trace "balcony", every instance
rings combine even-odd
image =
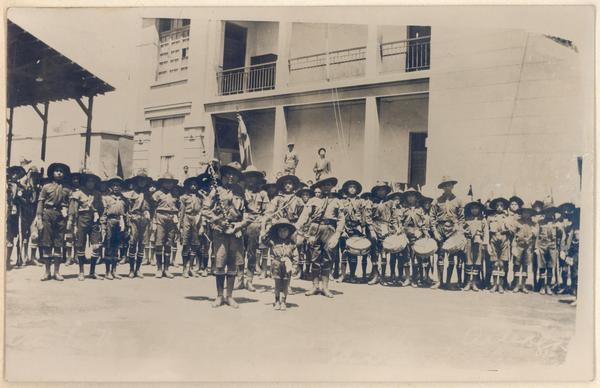
[[[276,61],[267,63],[218,71],[217,75],[218,95],[221,96],[260,91],[275,89],[276,69]]]
[[[430,69],[430,36],[421,37],[384,43],[380,45],[380,54],[383,68],[391,70],[403,70],[409,72]]]
[[[298,57],[290,59],[288,64],[292,83],[297,82],[306,82],[327,79],[335,79],[360,76],[365,75],[366,46],[331,51],[328,53],[320,53],[312,55]]]

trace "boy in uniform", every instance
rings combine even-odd
[[[20,166],[12,166],[7,169],[7,206],[8,211],[7,218],[7,249],[6,266],[7,270],[11,270],[11,265],[10,261],[15,243],[15,239],[19,238],[19,221],[23,212],[22,205],[22,199],[24,191],[19,181],[26,173],[25,169]],[[20,266],[22,259],[19,244],[17,241],[17,266]]]
[[[398,278],[401,279],[401,286],[409,286],[411,281],[410,268],[410,264],[404,251],[390,254],[390,276],[388,284],[396,286],[396,263],[398,266]],[[402,217],[404,212],[404,208],[402,205],[403,193],[400,191],[390,193],[385,197],[390,207],[391,214],[390,231],[390,235],[395,235],[404,233],[402,225]],[[381,275],[384,276],[385,272]]]
[[[466,265],[465,272],[467,279],[467,283],[462,291],[479,291],[478,282],[482,264],[483,253],[489,244],[489,225],[485,217],[485,206],[479,201],[475,201],[467,204],[464,209],[465,215],[464,234],[467,239],[466,254]]]
[[[543,210],[544,218],[539,221],[538,226],[538,230],[535,248],[537,252],[539,261],[541,285],[539,290],[540,294],[544,294],[553,295],[551,287],[552,279],[552,272],[557,263],[558,257],[558,251],[560,234],[559,229],[555,221],[555,213],[558,209],[552,205]]]
[[[339,239],[345,226],[345,219],[340,201],[329,196],[331,189],[337,185],[337,178],[331,177],[316,182],[313,186],[312,190],[320,189],[323,194],[321,198],[312,197],[304,208],[295,226],[297,231],[307,228],[307,244],[309,248],[312,270],[312,279],[313,285],[312,289],[306,292],[307,296],[315,295],[321,292],[325,297],[334,298],[328,287],[332,261],[332,257],[338,248]],[[321,287],[318,285],[321,280]]]
[[[426,221],[426,215],[423,209],[418,205],[422,200],[422,195],[418,191],[411,187],[406,190],[402,195],[402,199],[404,203],[404,209],[401,216],[400,225],[409,242],[405,250],[404,256],[412,262],[413,269],[413,273],[409,284],[414,287],[427,285],[430,283],[429,274],[429,260],[418,257],[414,254],[414,243],[418,240],[425,237],[429,237],[428,225]]]
[[[289,142],[287,146],[288,150],[284,157],[284,175],[295,175],[296,169],[298,165],[299,161],[298,155],[294,150],[294,143]]]
[[[449,255],[446,277],[446,281],[444,284],[444,258],[445,254],[442,248],[444,242],[456,232],[464,230],[464,211],[462,203],[452,191],[457,181],[445,175],[437,188],[443,190],[443,194],[432,202],[430,212],[433,234],[434,237],[438,243],[439,248],[437,254],[437,269],[438,281],[432,288],[441,288],[448,287],[451,281],[454,268],[456,254]],[[459,284],[461,280],[459,277]]]
[[[364,201],[359,196],[362,191],[362,186],[357,180],[348,180],[342,186],[341,191],[345,197],[342,201],[342,205],[345,213],[345,228],[340,239],[340,250],[342,251],[341,270],[341,274],[336,281],[341,282],[345,280],[346,268],[348,261],[350,265],[350,276],[348,281],[351,283],[356,283],[357,256],[346,251],[346,242],[348,238],[357,236],[366,237],[365,230],[366,223],[365,206]]]
[[[391,233],[390,227],[392,220],[392,213],[391,208],[385,200],[386,196],[391,192],[392,188],[388,185],[382,182],[377,182],[371,189],[372,204],[366,216],[366,221],[369,226],[370,238],[374,250],[371,258],[372,266],[372,276],[368,284],[373,285],[381,283],[383,286],[387,263],[387,257],[383,251],[382,244],[383,240]],[[381,261],[381,272],[377,264]]]
[[[54,280],[63,281],[64,279],[60,274],[60,265],[63,259],[63,250],[65,237],[66,223],[66,218],[68,214],[69,199],[72,191],[65,184],[69,178],[70,170],[67,165],[60,163],[52,163],[47,170],[48,176],[52,181],[44,185],[41,190],[36,213],[36,219],[41,220],[42,226],[40,245],[42,249],[42,257],[45,261],[45,273],[41,280],[44,281],[52,279],[50,265],[54,263]]]
[[[150,201],[148,191],[148,187],[153,180],[142,171],[130,179],[132,189],[124,194],[125,198],[129,201],[128,214],[129,231],[128,254],[128,259],[130,270],[128,278],[143,278],[141,271],[141,267],[145,249],[145,238],[150,222]]]
[[[488,249],[490,256],[490,260],[493,266],[492,279],[492,285],[490,292],[495,292],[504,293],[504,278],[506,274],[504,270],[505,266],[504,263],[508,262],[510,253],[509,246],[509,242],[510,224],[506,212],[509,205],[509,201],[499,196],[490,202],[490,209],[495,212],[488,216],[489,229],[490,233]]]
[[[23,194],[21,198],[20,218],[21,228],[22,252],[26,265],[39,265],[36,259],[37,247],[32,246],[30,247],[30,240],[32,227],[36,212],[37,203],[41,186],[40,184],[41,176],[36,166],[30,166],[25,177],[21,178],[21,184],[23,188]],[[31,253],[28,251],[31,247]]]
[[[125,236],[127,222],[126,218],[128,210],[128,203],[122,192],[124,185],[124,181],[119,177],[113,177],[106,182],[109,188],[109,194],[103,196],[102,199],[104,210],[103,218],[105,222],[105,251],[104,260],[106,271],[106,280],[121,279],[120,275],[115,272],[119,261],[119,251],[122,246],[122,240]]]
[[[171,279],[174,277],[169,271],[172,248],[176,243],[176,235],[179,222],[178,218],[179,206],[177,198],[173,195],[173,191],[178,182],[171,173],[167,172],[158,180],[158,190],[151,196],[155,206],[156,237],[155,246],[156,263],[157,267],[156,278],[160,278],[165,277]]]
[[[517,279],[512,291],[516,293],[520,291],[524,293],[528,293],[526,286],[526,281],[528,273],[528,266],[531,265],[537,230],[535,223],[531,219],[535,212],[533,209],[520,207],[517,211],[519,215],[518,222],[514,224],[512,233],[514,237],[513,238],[511,253],[513,258],[513,264],[514,278]]]
[[[200,235],[203,222],[201,214],[202,208],[202,198],[198,195],[199,183],[198,179],[194,177],[190,177],[185,180],[183,185],[185,192],[179,199],[180,204],[179,225],[182,247],[182,252],[183,270],[182,274],[185,279],[195,275],[192,270],[192,266],[196,258],[200,245]]]
[[[298,262],[299,256],[295,239],[292,237],[295,231],[294,225],[284,222],[277,222],[269,229],[269,244],[272,251],[272,275],[275,285],[275,296],[274,309],[284,311],[288,308],[286,303],[291,279],[291,275],[294,264]]]
[[[369,223],[367,221],[370,217],[369,215],[373,206],[372,195],[370,191],[366,191],[361,194],[359,198],[363,201],[365,220],[365,237],[369,238],[371,242],[371,246],[368,255],[363,256],[361,263],[362,276],[361,283],[368,283],[368,276],[367,269],[369,260],[376,263],[377,262],[376,258],[374,259],[372,258],[376,257],[376,247],[373,241],[371,241],[371,235]]]
[[[210,225],[207,224],[205,219],[202,216],[199,237],[200,246],[198,248],[197,259],[198,257],[198,266],[197,273],[203,277],[208,277],[209,265],[208,267],[209,262],[210,234]],[[209,175],[205,173],[198,176],[197,178],[199,186],[198,195],[203,204],[210,191],[211,179]]]
[[[203,213],[213,228],[213,249],[215,253],[215,271],[217,295],[212,307],[219,307],[224,303],[233,308],[239,307],[233,297],[234,283],[238,268],[244,263],[244,249],[243,232],[249,222],[245,216],[246,208],[243,189],[238,183],[242,177],[240,164],[233,162],[221,167],[220,172],[222,179],[222,185],[213,187],[203,207]],[[226,293],[224,297],[225,285],[226,280]]]
[[[307,246],[306,241],[306,236],[307,230],[301,230],[295,232],[297,237],[299,256],[299,262],[300,272],[299,277],[304,280],[308,280],[308,277],[310,273],[310,261],[308,258]],[[309,200],[314,196],[314,192],[312,191],[310,187],[303,187],[296,191],[296,196],[298,196],[302,201],[303,206],[302,211],[307,204]]]
[[[565,230],[565,242],[563,250],[565,258],[565,262],[570,271],[570,278],[571,282],[570,287],[563,292],[570,292],[576,297],[571,303],[572,306],[576,306],[578,281],[578,268],[580,224],[580,208],[575,208],[572,213],[567,213],[567,218],[569,223]]]
[[[269,198],[265,190],[261,190],[262,183],[264,179],[264,174],[253,166],[248,166],[242,174],[243,183],[245,188],[246,214],[249,223],[244,232],[247,260],[245,279],[244,278],[244,264],[238,270],[238,274],[236,278],[236,282],[235,289],[245,288],[252,293],[256,291],[253,285],[253,279],[256,268],[257,256],[259,252],[260,238],[263,218],[269,202]]]
[[[84,281],[84,266],[86,259],[85,251],[88,241],[92,250],[91,262],[89,278],[94,279],[103,279],[96,276],[95,269],[102,250],[102,234],[99,220],[103,212],[103,205],[101,196],[97,190],[97,186],[101,180],[97,175],[86,173],[81,175],[81,185],[71,194],[68,218],[66,229],[71,230],[75,226],[75,247],[79,268],[78,281]]]
[[[573,260],[571,255],[571,263],[567,263],[566,261],[568,257],[569,251],[574,244],[578,245],[578,237],[579,231],[577,230],[577,236],[575,239],[574,220],[574,215],[577,210],[576,206],[572,203],[568,202],[559,206],[559,210],[562,214],[563,218],[563,226],[562,230],[564,236],[563,240],[564,244],[560,247],[559,260],[559,266],[561,270],[561,284],[557,291],[559,294],[563,294],[571,290],[567,285],[570,269],[572,273]]]

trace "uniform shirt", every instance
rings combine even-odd
[[[247,208],[248,218],[253,221],[258,221],[265,212],[269,203],[269,200],[267,192],[263,190],[253,191],[250,189],[246,189],[244,194]]]
[[[542,249],[553,248],[551,247],[558,248],[560,243],[559,239],[560,235],[559,229],[555,222],[551,221],[541,220],[538,225],[538,232],[537,247]]]
[[[49,206],[59,210],[62,208],[68,208],[71,191],[68,187],[59,183],[55,182],[51,182],[44,185],[41,190],[36,215],[41,216],[44,208]]]
[[[296,263],[299,259],[299,254],[296,245],[293,241],[289,240],[284,242],[276,241],[271,244],[271,256],[273,260],[281,261],[287,258],[288,259]]]
[[[367,223],[372,231],[373,231],[377,234],[378,238],[383,238],[391,233],[391,224],[393,216],[392,210],[389,203],[381,201],[382,202],[373,202],[367,215]]]
[[[69,216],[72,218],[76,216],[80,212],[96,212],[100,214],[102,211],[103,206],[101,198],[97,192],[93,191],[89,192],[82,189],[77,189],[70,195]]]
[[[142,214],[145,212],[150,210],[150,206],[148,198],[146,192],[138,192],[134,190],[131,190],[122,194],[128,200],[129,210],[129,214]]]
[[[484,244],[489,244],[489,226],[488,222],[485,218],[481,217],[476,218],[470,217],[465,220],[464,226],[465,236],[475,243]]]
[[[443,195],[433,200],[430,210],[431,221],[434,228],[448,221],[452,222],[454,224],[458,224],[459,228],[464,223],[464,211],[462,202],[453,193],[449,196]]]
[[[180,208],[181,216],[186,215],[196,216],[201,213],[203,204],[203,198],[193,194],[186,193],[182,195],[179,199],[180,203]]]
[[[304,208],[310,203],[310,198],[306,205],[303,203],[302,199],[297,196],[293,193],[280,193],[269,202],[266,209],[264,219],[265,223],[274,222],[280,220],[285,220],[288,222],[293,223],[297,222],[301,215]]]
[[[127,201],[122,194],[110,194],[102,196],[102,200],[104,208],[104,215],[108,217],[119,217],[124,216],[127,212]]]
[[[155,206],[155,211],[159,211],[178,212],[178,207],[177,198],[169,192],[165,192],[161,190],[158,190],[151,196]]]
[[[513,243],[516,243],[518,246],[525,247],[529,246],[533,244],[536,238],[537,230],[535,223],[528,221],[523,220],[519,220],[515,225],[513,233],[514,234]]]
[[[322,179],[330,174],[331,170],[331,164],[329,160],[325,158],[318,158],[314,165],[313,170],[315,172],[317,180]]]
[[[212,223],[212,227],[220,231],[224,230],[224,224],[228,224],[241,222],[243,227],[249,223],[245,215],[246,206],[244,198],[243,198],[226,187],[218,186],[211,190],[206,199],[203,205],[203,213],[206,217],[208,222]]]
[[[296,224],[296,230],[303,230],[308,224],[315,223],[319,224],[330,223],[335,223],[336,233],[341,234],[345,226],[345,220],[344,211],[340,200],[336,198],[320,198],[312,197],[305,206]]]
[[[405,207],[402,212],[400,220],[400,224],[404,230],[408,234],[414,234],[418,235],[417,230],[424,234],[428,234],[428,227],[426,215],[423,209],[419,207]]]
[[[285,154],[284,159],[284,168],[287,169],[295,169],[299,163],[299,159],[297,153],[294,151],[289,152],[289,151]]]
[[[566,237],[564,247],[564,251],[568,257],[575,257],[578,255],[579,247],[579,229],[572,228],[568,228],[565,232],[566,232]]]
[[[18,214],[20,199],[23,191],[19,184],[15,182],[8,182],[7,189],[7,198],[8,208],[9,214],[15,216]]]
[[[489,229],[492,239],[500,237],[502,235],[506,235],[509,231],[510,221],[505,213],[495,213],[497,214],[492,214],[488,216]]]
[[[349,197],[341,200],[344,211],[346,222],[346,228],[355,228],[360,227],[365,225],[366,221],[366,214],[365,216],[366,207],[364,202],[362,199],[355,197]]]
[[[389,207],[390,205],[391,214],[390,229],[391,233],[395,234],[399,233],[403,233],[403,227],[402,220],[405,209],[402,205],[394,206],[390,200]]]

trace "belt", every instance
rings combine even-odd
[[[58,210],[64,206],[58,206],[58,207],[53,205],[49,205],[45,204],[44,207],[44,209],[53,209]]]
[[[335,228],[337,225],[337,221],[335,220],[325,219],[321,221],[320,224],[324,225],[333,226]],[[315,222],[314,222],[314,224],[319,224]]]
[[[105,216],[109,219],[118,219],[122,216],[118,215],[107,215]]]
[[[177,211],[175,210],[156,210],[157,215],[158,214],[162,214],[175,215],[177,214]]]

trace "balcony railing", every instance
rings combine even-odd
[[[319,67],[326,66],[329,57],[329,65],[334,65],[365,60],[366,58],[366,46],[358,47],[340,50],[330,51],[329,54],[325,53],[320,53],[312,55],[293,58],[289,60],[289,64],[288,64],[290,72]]]
[[[385,43],[380,45],[380,53],[382,60],[387,57],[402,55],[405,55],[405,72],[429,69],[430,67],[430,36],[425,36],[423,37],[413,38],[404,40]]]
[[[217,75],[218,95],[228,95],[274,89],[276,76],[276,62],[267,63],[218,71]]]

